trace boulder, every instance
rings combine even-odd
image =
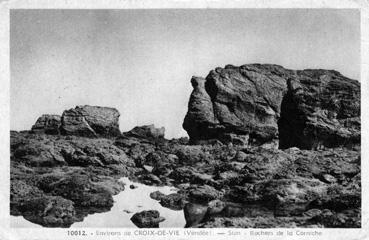
[[[59,134],[59,128],[61,124],[61,116],[59,115],[43,114],[42,116],[37,119],[36,123],[32,126],[31,131],[35,133],[55,134]]]
[[[224,142],[235,140],[243,145],[245,141],[263,143],[278,137],[278,127],[277,122],[280,115],[280,106],[284,95],[287,91],[287,84],[284,76],[288,74],[288,70],[276,65],[267,65],[254,64],[250,65],[244,65],[240,67],[228,66],[210,71],[209,75],[205,79],[201,78],[192,78],[191,82],[194,88],[189,101],[188,111],[183,124],[184,129],[189,133],[191,143],[195,143],[199,140],[216,138]],[[238,138],[229,134],[234,134],[242,136]]]
[[[208,206],[195,203],[187,203],[184,207],[184,214],[186,222],[186,223],[185,227],[188,228],[189,227],[193,227],[197,225],[203,221],[206,216],[208,210]]]
[[[76,221],[76,215],[74,207],[72,201],[65,199],[61,197],[46,196],[37,199],[33,199],[25,203],[23,213],[24,218],[34,223],[40,224],[47,227],[71,227],[72,223]]]
[[[159,191],[155,191],[150,193],[150,198],[154,199],[155,200],[160,201],[163,197],[167,196],[165,194]]]
[[[28,185],[25,181],[12,180],[10,186],[10,198],[11,214],[16,215],[22,214],[24,218],[34,223],[40,224],[47,227],[69,227],[73,222],[77,221],[76,214],[73,202],[58,196],[46,196],[43,191],[36,187]]]
[[[277,65],[263,64],[249,64],[238,67],[228,65],[224,68],[217,68],[211,71],[205,79],[200,77],[193,77],[191,81],[193,88],[183,126],[190,138],[190,144],[198,144],[207,140],[217,139],[225,143],[232,143],[238,145],[262,145],[268,148],[284,148],[297,147],[301,149],[316,149],[322,147],[354,147],[360,144],[360,82],[350,79],[333,70],[289,70]]]
[[[152,124],[150,125],[138,126],[127,132],[123,133],[124,136],[135,137],[139,138],[158,139],[163,139],[165,134],[165,129],[164,127],[158,128],[154,128],[156,127]]]
[[[68,174],[59,179],[57,176],[49,175],[40,178],[38,185],[45,192],[55,196],[61,196],[66,199],[73,201],[75,204],[75,206],[87,208],[92,207],[100,208],[105,210],[109,210],[113,205],[112,192],[107,188],[102,185],[93,183],[89,178],[89,176],[80,172],[76,171]],[[117,181],[115,184],[122,189],[122,188]],[[113,184],[115,182],[110,181],[109,184]]]
[[[177,156],[180,163],[195,164],[193,163],[203,162],[208,160],[211,159],[211,155],[205,153],[201,146],[188,146],[184,145],[186,146],[181,146],[177,148],[176,155]]]
[[[219,191],[212,187],[208,185],[196,186],[195,184],[192,189],[189,192],[189,196],[191,200],[191,201],[201,203],[207,203],[211,201],[212,200],[217,199],[222,197],[222,192]]]
[[[206,79],[199,77],[192,77],[191,82],[193,89],[190,98],[188,106],[188,112],[185,117],[183,127],[188,133],[190,137],[190,143],[195,143],[196,141],[209,139],[216,138],[216,130],[212,129],[213,125],[215,127],[219,122],[214,114],[213,105],[212,101],[209,95],[205,89],[205,85]]]
[[[165,220],[165,218],[164,217],[160,217],[160,213],[156,210],[147,210],[149,211],[144,211],[136,213],[131,217],[131,220],[137,227],[142,228],[157,228],[159,227],[159,223]]]
[[[186,202],[185,197],[183,194],[176,193],[172,193],[167,195],[164,194],[159,191],[155,191],[155,192],[150,193],[150,197],[153,199],[160,201],[160,204],[164,207],[174,210],[182,210]]]
[[[61,133],[67,135],[74,135],[88,137],[107,137],[116,136],[120,135],[119,124],[119,112],[114,108],[83,105],[85,106],[77,106],[76,108],[67,110],[63,112],[61,120]]]

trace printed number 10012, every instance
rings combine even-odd
[[[87,235],[84,230],[79,230],[69,231],[68,229],[68,236],[85,236]]]

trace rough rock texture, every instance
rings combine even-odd
[[[339,148],[320,150],[301,150],[295,147],[283,150],[260,147],[215,144],[190,146],[184,145],[178,140],[126,137],[124,141],[104,138],[99,139],[74,136],[60,136],[11,132],[11,215],[23,215],[28,220],[41,225],[51,227],[55,226],[66,227],[92,213],[109,211],[113,204],[112,195],[123,190],[123,186],[117,179],[124,176],[136,181],[151,185],[165,185],[174,186],[179,189],[177,193],[164,195],[157,192],[152,194],[153,198],[159,200],[161,205],[173,209],[183,209],[189,227],[307,227],[311,226],[326,227],[361,227],[361,193],[360,150],[356,149]],[[32,208],[34,201],[46,203],[36,208]],[[43,206],[51,210],[41,214]]]
[[[61,124],[61,116],[57,115],[43,114],[45,115],[43,115],[37,119],[36,123],[32,126],[32,132],[38,133],[53,134],[58,134],[60,133],[59,128]]]
[[[288,84],[288,91],[283,100],[282,105],[282,113],[279,124],[279,129],[280,139],[279,143],[281,148],[286,148],[294,146],[305,149],[319,148],[321,146],[329,147],[348,146],[352,146],[360,144],[360,82],[346,78],[336,71],[318,70],[304,70],[295,72],[298,77],[289,79]]]
[[[10,205],[12,215],[21,215],[30,221],[48,227],[68,227],[76,221],[82,221],[84,217],[91,213],[107,211],[113,206],[113,195],[118,193],[124,189],[123,184],[117,180],[121,176],[128,176],[136,171],[133,160],[127,157],[124,151],[113,145],[114,141],[109,139],[91,139],[74,136],[58,136],[52,135],[11,132],[11,174]]]
[[[238,67],[228,65],[224,68],[217,68],[211,71],[206,78],[192,77],[191,82],[194,89],[189,100],[188,110],[183,125],[184,129],[188,132],[192,144],[212,139],[217,139],[223,142],[230,142],[241,145],[260,145],[265,143],[274,142],[278,138],[281,149],[295,146],[306,149],[312,149],[321,146],[331,147],[350,146],[360,143],[360,85],[358,81],[347,78],[334,70],[307,70],[297,71],[286,69],[278,65],[260,64],[251,64]]]
[[[77,106],[76,108],[67,110],[63,112],[61,122],[62,120],[62,124],[60,129],[62,134],[69,135],[73,135],[89,137],[95,137],[99,136],[108,137],[116,136],[120,135],[119,124],[119,119],[120,113],[114,108],[91,106],[85,105],[83,106]]]
[[[144,211],[136,213],[131,217],[131,221],[137,226],[140,228],[157,228],[159,227],[159,223],[165,220],[165,218],[161,217],[159,212],[155,210],[147,210],[149,211]]]
[[[256,141],[260,144],[278,137],[278,128],[277,121],[280,115],[280,106],[284,95],[287,91],[287,84],[284,78],[288,71],[283,68],[275,65],[244,65],[240,67],[236,67],[229,65],[224,68],[217,68],[209,73],[206,79],[198,78],[192,78],[191,81],[194,89],[189,102],[189,110],[185,118],[183,126],[188,133],[190,137],[191,142],[208,139],[215,138],[225,141],[232,139],[232,134],[242,136],[246,144],[250,141]]]

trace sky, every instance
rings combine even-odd
[[[173,9],[139,10],[135,9],[117,10],[30,10],[10,10],[10,30],[11,114],[10,118],[12,130],[29,130],[41,114],[62,114],[63,110],[73,108],[78,105],[90,105],[116,107],[120,113],[120,131],[127,131],[136,126],[154,124],[158,127],[166,127],[166,138],[186,136],[182,126],[192,88],[190,82],[192,76],[206,76],[211,69],[229,64],[238,65],[253,63],[268,63],[281,65],[290,69],[320,68],[337,70],[347,77],[360,80],[360,16],[358,10],[329,9]]]

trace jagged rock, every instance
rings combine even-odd
[[[45,114],[43,115],[37,119],[36,123],[32,126],[31,131],[37,133],[54,134],[58,134],[60,133],[59,128],[61,124],[61,116],[59,115],[55,115]]]
[[[149,211],[144,211],[136,213],[131,217],[131,220],[137,227],[142,228],[157,228],[159,227],[159,223],[165,220],[165,218],[164,217],[160,217],[160,213],[156,210],[147,210]]]
[[[262,64],[250,64],[237,67],[228,65],[224,68],[217,68],[211,71],[206,78],[194,77],[190,80],[194,89],[189,100],[188,111],[184,120],[183,126],[190,137],[190,143],[195,144],[212,139],[217,139],[226,143],[232,142],[237,145],[262,145],[267,148],[274,148],[278,147],[283,149],[296,146],[302,149],[315,149],[321,146],[330,147],[351,146],[360,144],[360,85],[358,81],[347,78],[334,70],[304,70],[298,71],[286,69],[278,65]]]
[[[63,112],[61,120],[62,124],[60,129],[62,134],[71,135],[83,136],[88,137],[95,137],[100,136],[107,137],[116,136],[120,135],[119,124],[119,118],[120,114],[117,110],[113,108],[93,106],[83,105],[85,106],[77,106],[76,108],[67,110]]]
[[[127,132],[123,133],[124,136],[127,136],[141,138],[163,139],[165,134],[165,128],[163,127],[159,128],[155,128],[154,124],[150,125],[138,126]]]

